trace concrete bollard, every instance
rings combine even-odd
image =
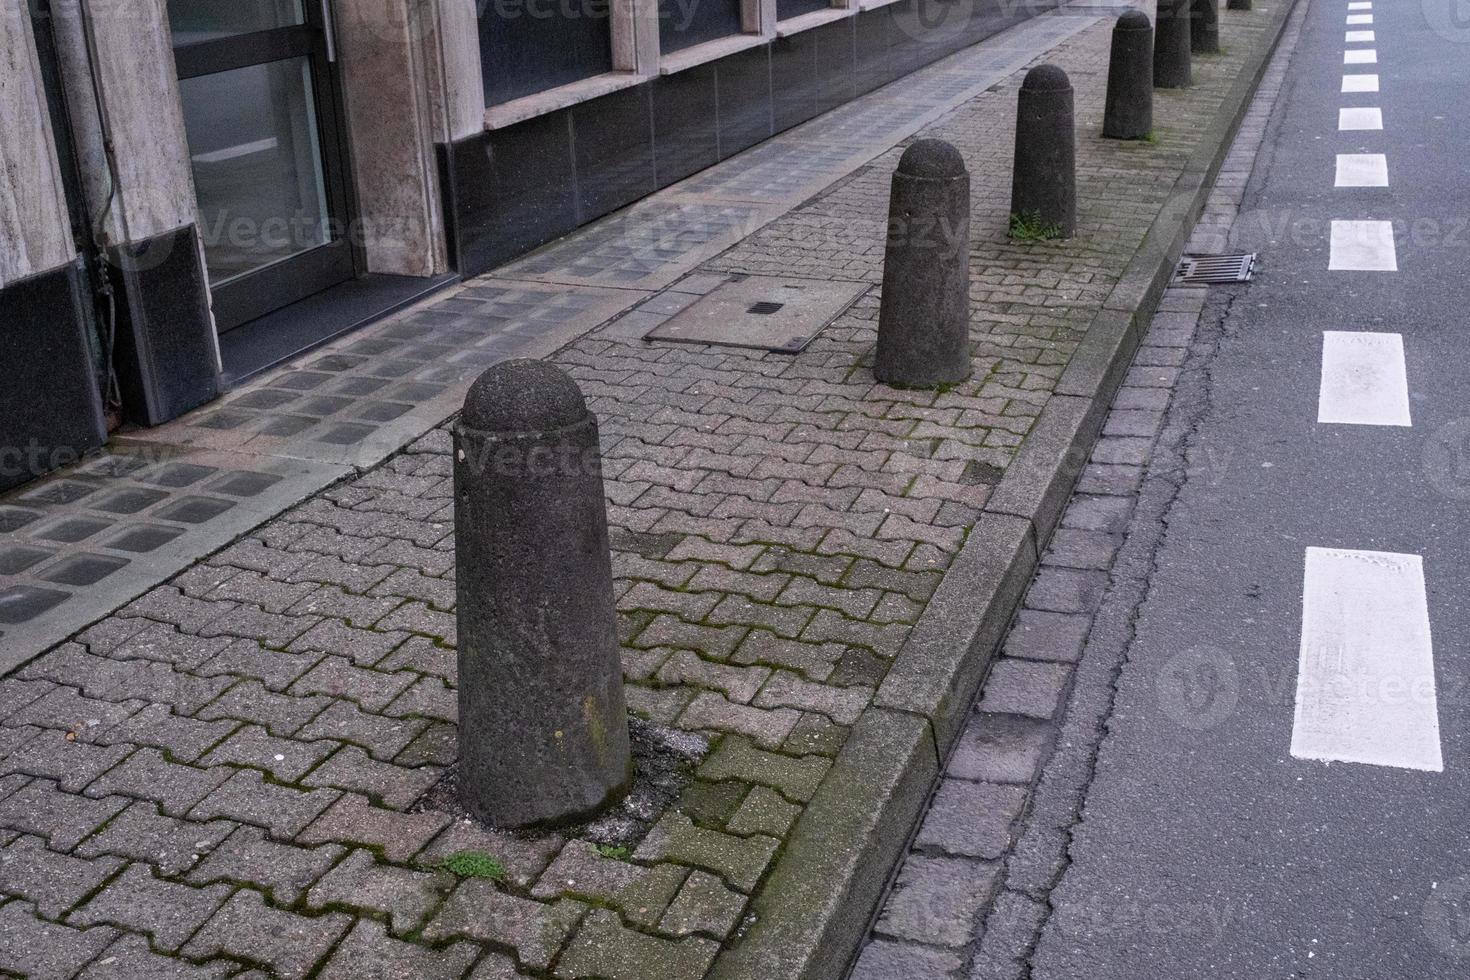
[[[949,143],[935,139],[919,139],[905,150],[893,175],[874,372],[879,381],[900,388],[924,388],[963,381],[972,372],[969,338],[969,277],[970,179],[960,152]]]
[[[1182,88],[1191,85],[1191,61],[1190,0],[1158,0],[1154,44],[1154,60],[1153,83],[1156,88]]]
[[[1211,54],[1220,52],[1219,37],[1219,19],[1218,0],[1192,0],[1190,19],[1191,49],[1192,53]]]
[[[457,589],[460,800],[475,817],[502,828],[549,826],[585,819],[618,800],[630,785],[632,769],[614,606],[608,532],[597,423],[575,382],[560,369],[540,361],[512,360],[489,368],[473,383],[453,432]]]
[[[1055,237],[1070,238],[1075,232],[1076,218],[1074,99],[1072,86],[1066,73],[1056,65],[1044,64],[1030,70],[1021,85],[1018,102],[1011,213],[1058,232]]]
[[[1130,10],[1119,17],[1113,28],[1103,132],[1103,137],[1126,140],[1136,140],[1147,136],[1152,128],[1153,52],[1153,29],[1148,17],[1140,11]]]

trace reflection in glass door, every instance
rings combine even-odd
[[[353,246],[343,234],[349,205],[339,133],[327,0],[169,0],[168,7],[215,315],[221,333],[354,276]]]

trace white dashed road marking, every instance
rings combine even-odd
[[[1386,158],[1385,154],[1338,154],[1337,159],[1335,187],[1385,187],[1389,184]]]
[[[1332,220],[1331,228],[1329,271],[1398,271],[1392,222],[1374,220]]]
[[[1345,37],[1345,43],[1371,43],[1376,41],[1375,32],[1371,30],[1356,30],[1352,31],[1347,31]]]
[[[1374,9],[1371,0],[1353,0],[1353,2],[1349,2],[1347,9],[1351,11],[1366,11]]]
[[[1411,422],[1403,342],[1400,333],[1326,331],[1323,336],[1318,423],[1409,427]]]
[[[1339,122],[1339,129],[1343,131],[1383,130],[1382,114],[1380,108],[1356,107],[1340,109]]]
[[[1375,93],[1379,91],[1379,76],[1375,74],[1350,74],[1344,76],[1341,91],[1345,93]]]
[[[1317,548],[1306,549],[1302,630],[1291,754],[1296,758],[1360,763],[1436,772],[1443,771],[1431,639],[1422,558],[1418,555]]]
[[[1377,64],[1376,49],[1349,49],[1344,52],[1344,64]]]
[[[1349,25],[1369,25],[1374,23],[1373,14],[1351,14],[1346,17],[1346,23]]]

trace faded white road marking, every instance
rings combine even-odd
[[[1346,17],[1346,23],[1349,25],[1370,25],[1374,23],[1373,14],[1351,14]]]
[[[1406,367],[1402,338],[1398,333],[1325,331],[1323,337],[1318,423],[1411,427]]]
[[[1345,37],[1345,43],[1374,43],[1376,39],[1374,30],[1354,30],[1352,31],[1347,31]]]
[[[1379,91],[1379,76],[1375,74],[1350,74],[1344,76],[1341,91],[1345,93],[1375,93]]]
[[[1344,52],[1344,64],[1377,64],[1376,49],[1349,49]]]
[[[1340,109],[1339,122],[1339,129],[1343,131],[1376,130],[1383,130],[1383,123],[1381,109],[1374,107],[1351,107]]]
[[[1419,555],[1317,548],[1307,548],[1305,561],[1303,618],[1291,753],[1296,758],[1360,763],[1436,772],[1443,772],[1431,636],[1422,559]]]
[[[1336,160],[1336,187],[1385,187],[1389,184],[1386,158],[1385,154],[1338,154]]]
[[[1374,220],[1332,220],[1331,227],[1329,270],[1340,271],[1397,271],[1396,250],[1391,222]]]
[[[1348,3],[1347,9],[1351,11],[1365,11],[1374,9],[1371,0],[1353,0]]]

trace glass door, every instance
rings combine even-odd
[[[346,231],[350,205],[334,72],[329,0],[167,0],[186,129],[197,193],[204,249],[218,328],[221,333],[355,276],[355,255]]]

